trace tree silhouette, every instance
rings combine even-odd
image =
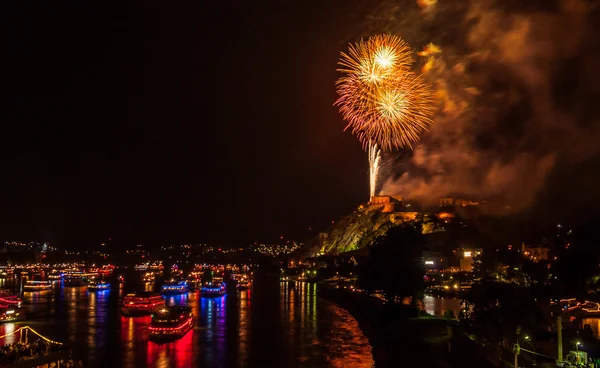
[[[387,302],[394,302],[397,298],[412,297],[413,302],[421,297],[424,289],[424,274],[423,251],[425,242],[421,230],[421,223],[405,224],[390,228],[384,235],[377,238],[368,248],[368,257],[361,264],[359,268],[359,286],[371,293],[378,291],[382,292]]]

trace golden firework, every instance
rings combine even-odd
[[[425,84],[421,78],[410,71],[410,66],[413,62],[411,49],[402,39],[389,35],[378,35],[350,46],[348,55],[342,52],[339,63],[343,68],[338,70],[345,74],[337,82],[337,91],[340,97],[336,102],[343,117],[348,123],[346,129],[350,129],[364,145],[377,144],[384,150],[390,150],[394,148],[411,147],[411,143],[417,141],[420,135],[432,122],[431,118],[434,113],[434,102],[432,90]]]

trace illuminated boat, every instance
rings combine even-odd
[[[147,315],[164,308],[164,299],[158,294],[147,292],[136,292],[138,293],[129,294],[124,298],[121,309],[122,313],[127,316],[134,316]]]
[[[189,291],[196,291],[201,284],[200,280],[193,278],[187,278],[186,281],[188,285]]]
[[[5,323],[19,321],[22,319],[22,313],[12,308],[0,308],[0,323]]]
[[[52,283],[49,281],[36,281],[30,280],[32,281],[27,281],[23,287],[23,291],[28,292],[34,292],[50,290],[52,289]]]
[[[144,271],[148,270],[148,264],[138,264],[134,266],[134,270],[137,271]]]
[[[172,279],[170,281],[166,281],[162,286],[161,289],[161,293],[164,295],[174,295],[186,293],[190,290],[189,289],[187,282],[183,281],[176,281]]]
[[[116,266],[110,265],[103,265],[101,269],[98,270],[98,273],[101,274],[107,275],[112,273],[115,267]]]
[[[91,291],[101,291],[110,290],[111,286],[111,284],[105,281],[91,281],[88,285],[88,290]]]
[[[168,341],[180,339],[193,328],[194,322],[194,318],[190,307],[177,307],[163,308],[152,315],[152,320],[149,328],[150,340],[157,341]]]
[[[71,272],[67,273],[64,277],[64,286],[71,286],[75,287],[87,285],[89,281],[96,279],[98,272],[81,272],[75,271],[77,272]]]
[[[156,271],[163,271],[164,267],[162,263],[154,263],[150,265],[147,267],[151,270]]]
[[[238,281],[236,288],[239,290],[246,290],[250,288],[251,286],[251,281],[248,279],[241,279],[243,280]]]
[[[88,283],[87,282],[84,278],[76,275],[69,275],[64,278],[64,286],[71,287],[75,287],[84,286]]]
[[[226,285],[223,283],[206,283],[201,289],[201,296],[204,297],[216,297],[224,295],[226,292]]]
[[[155,280],[155,274],[151,272],[148,272],[144,275],[143,280],[145,282],[154,282]]]
[[[177,264],[174,264],[171,268],[171,276],[174,277],[179,277],[183,276],[183,271],[179,268]]]
[[[48,275],[48,279],[54,280],[58,280],[62,279],[64,275],[63,273],[56,270],[52,270]]]
[[[16,295],[11,292],[11,290],[7,289],[0,289],[0,308],[4,308],[13,307],[20,308],[21,306],[22,300]]]

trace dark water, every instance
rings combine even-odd
[[[109,292],[89,293],[85,287],[58,287],[53,292],[25,293],[23,309],[29,319],[21,323],[0,325],[0,336],[27,325],[51,339],[64,342],[72,346],[75,352],[81,354],[87,367],[190,367],[194,366],[215,367],[372,367],[374,363],[368,341],[359,328],[357,322],[344,310],[316,296],[317,284],[288,282],[266,279],[255,282],[251,290],[233,292],[219,298],[203,298],[196,292],[166,300],[172,304],[187,304],[191,306],[197,319],[195,328],[178,341],[165,344],[157,344],[148,341],[148,328],[150,317],[122,318],[118,307],[120,298],[132,288],[151,289],[160,286],[131,282],[126,284],[124,289],[114,288]],[[0,344],[19,340],[18,334],[0,340]],[[0,287],[11,286],[6,284],[0,279]]]

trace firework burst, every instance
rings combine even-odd
[[[336,104],[347,123],[346,129],[350,129],[366,147],[371,143],[377,144],[383,151],[398,148],[411,147],[411,143],[416,141],[432,122],[434,107],[433,93],[420,77],[410,71],[410,66],[413,62],[411,49],[402,39],[389,35],[378,35],[349,46],[349,53],[341,53],[338,70],[344,74],[337,82],[337,90],[339,97]]]

